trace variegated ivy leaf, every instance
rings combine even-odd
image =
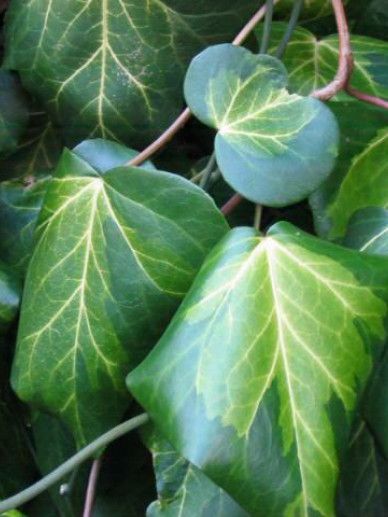
[[[380,345],[385,336],[384,325],[388,279],[388,260],[384,257],[372,257],[325,242],[306,234],[286,223],[278,223],[264,239],[248,228],[234,229],[210,254],[190,291],[161,340],[141,365],[128,375],[127,382],[130,390],[150,415],[159,430],[179,452],[223,488],[252,515],[263,516],[313,515],[333,516],[340,458],[344,450],[355,407],[372,368],[373,356],[381,351]]]
[[[23,132],[27,124],[28,116],[28,111],[27,98],[20,85],[16,76],[9,72],[1,69],[0,76],[0,156],[4,156],[14,151]]]
[[[388,150],[388,129],[383,129],[378,134],[369,144],[362,153],[355,157],[349,170],[339,187],[333,200],[325,209],[326,215],[331,222],[331,228],[328,236],[333,239],[343,237],[350,218],[357,210],[373,206],[377,207],[388,208],[388,162],[386,158]]]
[[[13,0],[7,16],[6,45],[6,67],[19,70],[24,84],[35,97],[40,100],[63,129],[68,142],[72,144],[85,138],[102,137],[127,142],[134,146],[141,146],[161,132],[177,115],[183,104],[181,89],[186,66],[194,55],[209,44],[230,40],[241,28],[258,7],[250,0],[197,0],[188,4],[179,0],[67,0],[65,10],[63,0]]]
[[[218,130],[215,142],[217,163],[226,181],[238,192],[251,201],[273,206],[284,206],[303,199],[320,185],[332,170],[337,152],[338,130],[335,118],[327,107],[316,99],[290,95],[286,90],[287,78],[285,69],[281,62],[270,56],[255,55],[246,49],[227,44],[207,48],[193,60],[188,70],[185,81],[185,94],[188,105],[196,116],[204,123]]]
[[[174,517],[179,516],[213,517],[217,515],[224,517],[248,517],[247,513],[223,490],[216,485],[199,470],[176,452],[167,441],[162,438],[154,429],[143,432],[147,445],[152,452],[156,481],[158,500],[152,503],[147,510],[147,517]]]
[[[337,35],[332,35],[319,39],[312,33],[306,29],[298,27],[294,32],[291,40],[287,47],[283,60],[289,74],[289,90],[307,96],[313,91],[326,85],[335,77],[338,66],[339,43]],[[388,42],[364,36],[352,35],[351,40],[354,62],[354,69],[351,79],[351,85],[363,92],[383,98],[388,97]],[[269,53],[275,52],[286,30],[287,24],[280,22],[274,22],[271,28],[271,41]],[[343,93],[336,96],[335,99],[349,98]],[[259,38],[261,38],[262,26],[257,29]]]
[[[134,153],[118,144],[98,140],[83,143],[73,151],[65,150],[46,194],[37,227],[37,242],[28,268],[23,297],[12,383],[20,398],[34,406],[60,416],[72,430],[78,445],[84,444],[116,423],[129,403],[124,380],[125,373],[142,359],[169,320],[191,283],[206,254],[227,230],[226,222],[210,198],[200,189],[181,177],[153,170],[146,163],[145,168],[117,167],[132,158]]]

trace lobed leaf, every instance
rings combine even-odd
[[[287,81],[286,72],[281,62],[269,56],[255,55],[246,49],[225,44],[208,48],[193,60],[188,70],[185,81],[185,93],[186,101],[196,117],[206,124],[218,130],[215,142],[217,163],[226,181],[238,192],[251,201],[272,206],[283,206],[299,201],[316,189],[327,177],[334,166],[338,141],[338,128],[334,117],[328,108],[316,99],[291,95],[286,91]]]
[[[131,392],[147,411],[159,430],[179,452],[225,490],[252,515],[333,515],[340,460],[346,445],[353,414],[385,335],[383,322],[386,316],[386,291],[388,270],[386,257],[371,257],[330,244],[307,235],[284,222],[271,228],[266,238],[257,236],[254,230],[246,228],[235,229],[219,244],[207,259],[188,295],[160,341],[141,365],[128,375],[127,384]]]
[[[189,287],[206,254],[228,229],[225,220],[212,201],[202,190],[180,177],[164,172],[154,171],[148,163],[145,168],[117,167],[133,157],[133,152],[113,143],[89,140],[72,151],[65,150],[47,190],[37,228],[37,242],[27,272],[12,379],[13,385],[20,398],[35,406],[60,416],[72,430],[79,447],[117,423],[128,404],[124,375],[144,357],[170,318]]]

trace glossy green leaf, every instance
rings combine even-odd
[[[157,338],[187,290],[207,253],[227,230],[226,222],[209,197],[200,189],[181,177],[148,168],[116,167],[132,158],[133,152],[117,144],[98,141],[87,141],[71,152],[66,150],[49,185],[37,228],[37,243],[29,265],[24,291],[13,376],[13,386],[21,399],[60,416],[72,429],[78,445],[84,444],[116,423],[129,403],[125,388],[124,374],[142,359]]]
[[[20,282],[13,274],[10,269],[0,262],[0,332],[4,331],[14,319],[17,313],[19,306],[21,290]]]
[[[353,413],[372,368],[374,354],[379,354],[385,334],[383,323],[386,315],[386,305],[380,296],[387,297],[388,261],[385,257],[372,257],[319,240],[285,223],[273,226],[266,238],[258,237],[253,229],[234,229],[208,257],[192,288],[161,340],[141,365],[128,375],[127,382],[130,390],[150,415],[157,427],[179,452],[223,488],[252,515],[264,516],[299,515],[333,515],[340,456],[344,451]]]
[[[318,235],[327,238],[333,223],[328,213],[328,208],[337,195],[342,182],[348,173],[354,159],[360,154],[364,152],[366,148],[376,136],[379,130],[382,130],[388,127],[388,111],[365,103],[355,103],[351,101],[347,102],[336,102],[331,104],[331,107],[334,112],[339,123],[341,140],[339,154],[334,171],[324,183],[308,198],[313,212],[315,229]],[[355,123],[355,120],[360,122]]]
[[[335,198],[327,208],[327,215],[330,219],[332,223],[331,229],[329,233],[329,238],[339,238],[344,235],[348,223],[350,218],[357,210],[372,206],[388,208],[388,164],[386,157],[388,150],[388,128],[380,131],[375,139],[365,148],[363,152],[354,159],[350,168],[339,188]]]
[[[248,517],[248,515],[232,498],[216,485],[198,469],[183,458],[173,449],[169,443],[152,430],[151,432],[147,431],[146,442],[152,452],[158,495],[158,500],[152,503],[147,510],[147,517],[154,517],[165,516],[170,517],[195,515],[197,517],[211,517],[218,515],[225,517]]]
[[[345,246],[356,249],[371,254],[388,255],[388,209],[373,207],[359,210],[351,217],[348,225],[346,234],[342,242]]]
[[[258,7],[249,0],[198,0],[190,5],[180,0],[91,0],[87,1],[67,0],[65,10],[62,0],[13,0],[8,13],[6,67],[18,70],[27,89],[43,103],[63,128],[68,142],[72,143],[88,137],[102,137],[121,140],[138,147],[156,136],[175,118],[183,104],[181,90],[185,69],[191,57],[209,44],[231,40]]]
[[[30,106],[29,121],[28,126],[12,155],[4,159],[0,160],[0,177],[3,179],[9,179],[17,177],[24,177],[29,179],[29,180],[46,175],[52,171],[56,164],[62,150],[62,146],[58,131],[48,119],[46,114],[35,104]]]
[[[204,51],[193,60],[188,70],[185,81],[185,98],[194,115],[204,123],[219,130],[215,142],[217,163],[226,181],[238,192],[251,201],[274,206],[283,206],[303,199],[324,181],[333,168],[337,152],[338,132],[335,118],[327,107],[315,99],[291,95],[286,91],[287,81],[286,72],[281,62],[269,56],[258,56],[243,48],[225,44],[212,47]]]
[[[27,99],[15,75],[5,70],[0,69],[0,156],[8,154],[16,148],[18,141],[24,131],[27,124],[28,116]]]
[[[33,248],[33,244],[34,232],[39,213],[48,184],[50,178],[42,178],[32,184],[28,184],[25,180],[13,180],[0,183],[0,256],[2,260],[20,274],[24,274],[29,259]]]
[[[338,517],[384,517],[388,512],[388,496],[386,488],[388,484],[388,462],[381,454],[376,446],[374,438],[363,421],[357,424],[352,432],[349,447],[342,464],[339,491],[339,501],[337,513]]]
[[[326,85],[335,77],[338,66],[339,41],[337,35],[332,35],[319,39],[309,30],[299,27],[294,32],[291,40],[287,47],[283,61],[289,73],[289,90],[307,96],[313,91]],[[388,97],[388,43],[374,38],[356,35],[351,35],[351,41],[354,58],[354,69],[351,80],[351,85],[363,92],[383,98]],[[275,53],[279,43],[283,37],[287,24],[279,22],[274,22],[271,29],[271,41],[269,53]],[[341,93],[334,98],[341,99],[345,98],[345,94]],[[257,30],[260,39],[262,30],[261,25]]]

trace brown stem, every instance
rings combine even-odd
[[[224,215],[228,215],[242,202],[244,198],[239,194],[236,193],[222,206],[221,211]]]
[[[132,166],[137,166],[141,164],[167,144],[176,134],[187,123],[191,116],[191,112],[189,108],[186,108],[171,125],[153,142],[133,159],[126,164]],[[254,15],[243,28],[234,39],[232,43],[238,46],[244,42],[250,33],[264,16],[266,11],[266,6],[262,6]],[[274,0],[274,3],[276,3],[281,0]]]
[[[99,458],[95,460],[94,459],[91,469],[89,477],[86,495],[84,508],[83,513],[83,517],[91,517],[96,493],[96,490],[99,473],[101,468],[102,460],[103,459]]]
[[[375,96],[364,93],[356,89],[349,85],[346,88],[347,93],[352,96],[364,102],[366,102],[382,108],[388,109],[388,101]]]
[[[338,69],[335,77],[331,83],[320,89],[314,91],[311,96],[321,100],[329,100],[340,91],[346,88],[350,78],[353,68],[353,59],[350,38],[349,28],[345,11],[342,0],[332,0],[332,4],[336,20],[339,38],[339,58]]]

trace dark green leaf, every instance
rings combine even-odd
[[[258,56],[243,48],[225,44],[212,47],[202,52],[192,61],[185,79],[185,96],[189,106],[197,118],[207,125],[218,129],[215,144],[217,163],[226,181],[238,192],[251,201],[274,206],[283,206],[303,199],[320,185],[332,170],[337,152],[338,130],[335,118],[325,105],[314,99],[289,94],[286,89],[287,79],[285,70],[281,62],[269,56]]]
[[[349,448],[342,465],[339,493],[339,504],[338,513],[339,517],[384,517],[388,512],[388,496],[386,488],[388,484],[388,462],[380,453],[370,432],[364,422],[359,422],[352,433]]]
[[[305,0],[302,12],[302,19],[313,19],[325,16],[332,13],[332,5],[331,0]],[[294,4],[294,0],[282,0],[276,7],[276,12],[279,12],[286,17],[288,17]],[[344,0],[343,4],[351,3],[352,0]]]
[[[19,306],[21,290],[21,286],[19,281],[8,268],[4,264],[0,262],[0,333],[3,333],[16,316]]]
[[[27,89],[42,102],[63,128],[68,142],[72,144],[81,139],[100,136],[124,141],[139,147],[160,133],[175,118],[183,103],[181,92],[184,71],[191,57],[209,44],[231,40],[258,7],[250,0],[198,0],[190,5],[180,0],[94,0],[89,1],[67,0],[65,10],[63,0],[39,1],[13,0],[8,13],[6,67],[18,70]]]
[[[383,208],[372,207],[359,210],[351,217],[348,225],[346,234],[342,242],[345,246],[359,250],[371,254],[388,255],[388,210]]]
[[[388,38],[388,13],[386,0],[372,0],[366,8],[362,9],[354,30],[358,33],[364,34],[387,40]]]
[[[20,274],[24,274],[29,259],[33,248],[33,237],[36,223],[43,200],[44,195],[50,178],[42,178],[32,184],[28,184],[25,180],[13,180],[0,183],[0,258]]]
[[[258,237],[252,229],[234,229],[212,252],[165,334],[143,363],[127,377],[129,389],[150,415],[157,427],[179,452],[223,488],[253,515],[334,515],[334,503],[340,455],[345,449],[353,413],[372,368],[373,356],[378,353],[385,334],[383,322],[386,315],[386,305],[377,293],[387,297],[388,261],[385,257],[372,257],[319,240],[285,223],[273,226],[266,238]]]
[[[127,167],[110,168],[127,161],[134,153],[117,144],[98,141],[81,144],[73,152],[65,151],[48,188],[37,229],[37,244],[29,265],[24,292],[13,377],[13,384],[21,399],[60,416],[72,429],[78,445],[84,444],[116,423],[128,404],[128,394],[125,389],[124,374],[143,358],[163,329],[189,287],[206,254],[227,230],[226,222],[209,197],[200,189],[181,177],[151,169]]]
[[[221,489],[208,478],[198,469],[176,453],[169,443],[158,435],[155,431],[147,432],[146,443],[152,452],[158,493],[158,500],[151,504],[147,512],[147,517],[154,517],[165,516],[174,517],[179,515],[183,516],[210,517],[217,515],[224,517],[248,517],[247,513],[243,510]]]
[[[0,156],[6,155],[13,151],[16,147],[19,139],[24,131],[27,124],[28,116],[27,100],[25,95],[21,88],[16,76],[5,70],[0,70]]]

